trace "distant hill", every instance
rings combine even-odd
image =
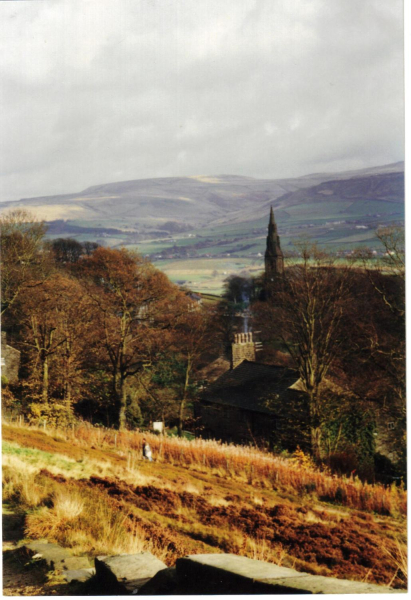
[[[124,231],[159,228],[168,222],[196,228],[216,224],[244,221],[264,214],[270,204],[280,208],[319,199],[327,203],[336,202],[350,194],[352,189],[356,188],[357,201],[361,201],[361,189],[366,201],[381,200],[383,187],[390,188],[391,202],[403,203],[400,181],[404,168],[403,162],[391,165],[341,173],[329,173],[313,174],[293,179],[265,180],[229,175],[148,179],[104,184],[90,187],[78,193],[56,196],[29,198],[2,204],[0,210],[12,207],[24,207],[46,221],[64,220],[81,227],[117,228]],[[324,188],[320,186],[326,182],[333,182]],[[353,177],[357,178],[355,184],[351,181]],[[375,177],[379,178],[377,186]]]
[[[312,187],[305,187],[282,195],[273,202],[269,201],[258,207],[258,212],[254,211],[250,212],[243,211],[236,217],[242,220],[248,220],[259,215],[263,216],[267,214],[271,204],[282,213],[282,220],[291,219],[290,209],[294,212],[298,211],[299,219],[303,214],[309,218],[313,213],[313,206],[323,211],[324,216],[333,211],[332,207],[338,210],[339,214],[349,218],[354,215],[373,216],[387,214],[399,220],[404,219],[404,172],[388,172],[381,174],[373,174],[345,179],[328,180]]]
[[[25,208],[49,224],[48,237],[72,237],[81,242],[89,240],[111,247],[126,247],[140,252],[164,270],[173,281],[203,292],[220,293],[224,280],[229,273],[246,270],[254,274],[262,270],[266,239],[269,207],[273,205],[283,248],[286,254],[292,253],[296,241],[305,236],[332,251],[344,255],[359,246],[366,246],[376,250],[380,249],[374,232],[380,225],[401,224],[404,219],[404,162],[341,173],[316,173],[293,179],[270,180],[228,175],[149,179],[103,184],[73,194],[23,199],[17,202],[0,204],[0,211],[12,208]]]

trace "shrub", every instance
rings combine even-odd
[[[40,402],[32,402],[29,406],[29,414],[28,416],[31,423],[36,424],[41,424],[42,422],[46,422],[48,426],[55,427],[65,427],[73,423],[75,419],[71,410],[66,405],[55,402],[47,404]]]

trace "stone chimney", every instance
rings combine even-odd
[[[251,331],[247,333],[239,333],[234,335],[234,341],[232,345],[232,351],[231,368],[234,369],[245,360],[253,362],[256,360],[256,353],[255,344],[253,340],[253,335]]]

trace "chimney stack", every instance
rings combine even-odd
[[[256,356],[255,344],[253,340],[253,335],[252,332],[235,334],[234,335],[234,341],[232,345],[232,353],[231,368],[234,369],[239,365],[245,360],[255,362]]]

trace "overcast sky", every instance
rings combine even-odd
[[[0,111],[0,200],[79,191],[93,184],[141,178],[211,174],[233,174],[267,178],[297,176],[312,172],[359,168],[398,161],[404,159],[402,0],[45,0],[0,2]]]

